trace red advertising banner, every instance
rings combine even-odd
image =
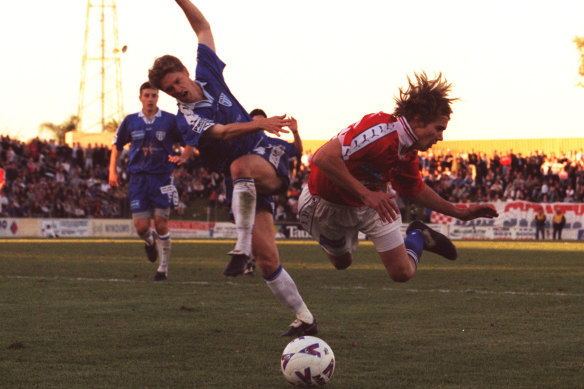
[[[535,216],[539,209],[543,209],[546,219],[546,238],[551,237],[553,215],[560,209],[564,215],[566,220],[562,233],[562,239],[583,239],[584,233],[584,203],[534,203],[522,201],[501,202],[492,203],[499,213],[499,217],[494,219],[479,219],[468,221],[462,221],[433,211],[429,220],[433,223],[447,226],[449,232],[457,237],[464,231],[463,236],[468,237],[473,235],[473,231],[477,232],[476,236],[482,236],[482,239],[533,239],[535,235]],[[467,207],[467,204],[457,204],[458,207]],[[486,232],[485,227],[491,227],[492,231]]]

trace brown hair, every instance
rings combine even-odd
[[[157,89],[162,89],[161,84],[162,80],[168,73],[186,71],[186,68],[178,58],[171,55],[164,55],[164,56],[156,58],[153,65],[149,70],[148,74],[149,82]]]
[[[404,117],[409,121],[414,120],[417,116],[425,125],[436,120],[441,116],[447,116],[449,119],[452,112],[451,103],[459,99],[447,97],[451,90],[452,85],[443,78],[441,72],[434,80],[429,80],[425,72],[414,73],[415,82],[408,76],[408,85],[407,89],[399,88],[399,97],[395,97],[396,105],[393,115]]]
[[[140,95],[141,95],[143,90],[148,89],[159,89],[154,87],[153,87],[150,82],[146,81],[148,82],[144,82],[140,87]]]

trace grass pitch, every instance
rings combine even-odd
[[[146,260],[142,244],[137,240],[120,241],[104,240],[2,240],[0,250],[0,387],[18,388],[289,388],[279,369],[280,354],[290,339],[279,338],[294,316],[274,298],[260,276],[230,279],[221,276],[232,242],[174,241],[168,282],[151,282],[157,267]],[[425,252],[415,278],[401,285],[389,280],[371,244],[361,243],[352,266],[346,271],[335,271],[315,244],[283,241],[279,246],[282,262],[297,284],[306,303],[319,321],[319,335],[332,347],[338,364],[329,388],[584,388],[584,243],[523,242],[458,242],[459,260],[451,262]]]

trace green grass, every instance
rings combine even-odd
[[[174,241],[168,282],[151,283],[157,265],[147,262],[140,241],[2,240],[0,250],[0,387],[16,388],[289,388],[279,370],[279,357],[288,340],[279,337],[294,316],[274,298],[260,276],[230,279],[221,276],[232,242]],[[332,347],[338,364],[329,388],[584,388],[584,243],[522,242],[458,242],[459,260],[450,262],[425,252],[416,277],[404,284],[391,283],[370,243],[359,246],[353,265],[346,272],[333,270],[316,244],[279,244],[283,264],[295,280],[308,306],[319,320],[320,336]]]

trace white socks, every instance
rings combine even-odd
[[[265,281],[272,292],[279,300],[295,313],[296,318],[306,323],[313,323],[314,317],[308,309],[299,293],[299,292],[292,278],[282,266],[280,266],[277,271],[268,277],[264,276]]]
[[[232,207],[237,233],[237,240],[234,251],[240,251],[248,256],[251,255],[251,248],[252,234],[256,210],[256,201],[257,195],[254,178],[242,178],[234,180],[233,185]]]
[[[168,234],[162,236],[158,236],[157,243],[158,252],[159,256],[159,266],[157,272],[168,274],[168,264],[170,256],[171,250],[171,244],[170,233],[166,233]]]

